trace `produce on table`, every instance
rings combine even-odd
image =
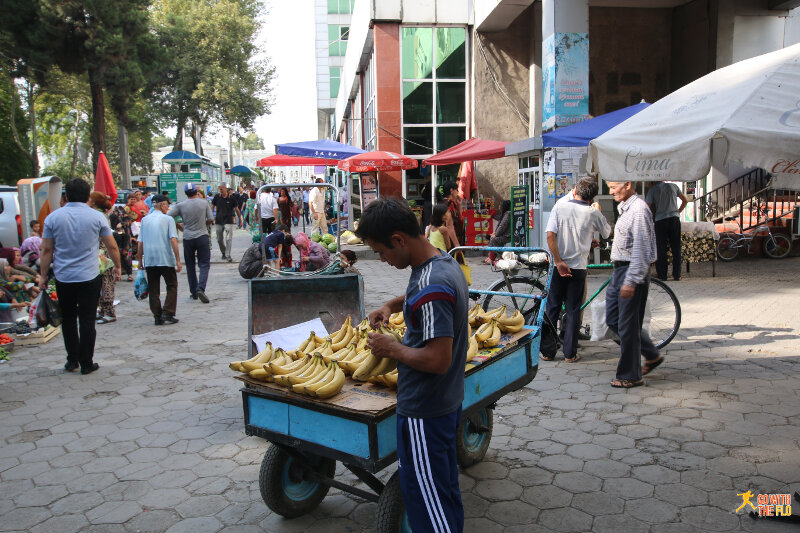
[[[321,242],[326,243],[324,244],[328,245],[331,243],[335,242],[335,237],[331,234],[327,233],[321,236]]]
[[[316,233],[312,233],[311,238],[312,241],[315,242],[319,243],[321,239],[321,235],[320,234],[315,232]]]
[[[3,334],[0,334],[0,345],[4,345],[6,344],[13,343],[14,339],[5,333],[1,333]]]
[[[346,241],[348,245],[354,245],[359,244],[362,242],[360,238],[354,235],[351,235]]]
[[[332,252],[336,252],[337,250],[337,246],[335,242],[333,242],[327,245],[327,247],[328,251]]]

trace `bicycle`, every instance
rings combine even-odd
[[[482,303],[484,311],[504,304],[508,310],[519,309],[525,317],[528,325],[537,315],[541,299],[519,296],[523,295],[544,296],[548,281],[549,263],[542,259],[547,259],[548,255],[542,254],[531,261],[524,257],[518,258],[519,271],[510,272],[492,267],[504,276],[492,284],[487,290]],[[647,305],[650,317],[649,330],[651,339],[656,347],[660,349],[671,342],[679,330],[681,319],[681,307],[676,295],[665,283],[651,277],[648,295]],[[611,281],[610,275],[594,293],[583,302],[581,308],[582,312],[604,291]],[[587,265],[592,270],[610,268],[610,264]],[[558,324],[550,324],[558,332],[563,324],[563,309]],[[589,334],[590,326],[583,326],[585,334]],[[522,269],[529,270],[530,274],[519,274]],[[507,250],[502,247],[496,250]]]
[[[762,243],[763,251],[768,257],[776,259],[787,257],[792,247],[792,240],[780,233],[773,234],[766,222],[751,230],[743,232],[736,217],[725,217],[724,221],[734,221],[739,228],[739,232],[728,233],[718,241],[716,249],[717,255],[722,261],[730,262],[735,259],[741,249],[746,249],[748,254],[752,253],[751,246],[756,236],[763,233],[767,234]],[[762,209],[761,214],[766,216],[767,212]]]

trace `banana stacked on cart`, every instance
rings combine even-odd
[[[366,319],[354,327],[349,316],[337,332],[323,339],[313,332],[294,350],[284,351],[267,343],[266,348],[247,361],[232,361],[229,366],[232,370],[248,374],[251,378],[267,382],[271,382],[290,388],[295,392],[318,398],[330,398],[340,392],[348,375],[357,381],[367,381],[393,388],[397,388],[397,365],[395,360],[376,356],[366,346],[368,333],[373,332],[393,335],[398,341],[402,340],[405,327],[402,312],[391,316],[389,327],[381,326],[373,330]]]
[[[397,388],[398,373],[396,360],[375,356],[366,345],[368,334],[372,332],[391,335],[401,342],[406,328],[403,315],[401,311],[392,315],[387,326],[372,328],[366,318],[354,327],[349,316],[338,331],[324,338],[311,332],[308,338],[293,350],[285,351],[267,342],[265,349],[248,360],[231,362],[229,366],[232,370],[248,374],[251,378],[284,386],[298,393],[317,398],[330,398],[340,392],[348,375],[355,381],[367,382]],[[469,310],[470,334],[466,361],[471,361],[481,348],[491,348],[499,344],[502,333],[516,333],[524,327],[524,318],[519,310],[508,316],[505,305],[486,312],[477,304]]]

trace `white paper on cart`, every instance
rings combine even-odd
[[[328,333],[321,319],[317,318],[312,320],[262,334],[250,336],[256,346],[257,352],[263,351],[267,342],[271,342],[274,348],[281,348],[285,350],[291,350],[295,348],[303,341],[307,339],[313,330],[318,337],[327,337]]]

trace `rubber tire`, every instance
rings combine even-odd
[[[763,242],[763,251],[769,258],[778,259],[788,256],[792,248],[792,241],[783,234],[778,233],[772,235],[773,243],[774,246],[770,246],[770,240],[768,236]]]
[[[262,461],[259,477],[259,486],[262,498],[267,506],[274,512],[287,518],[295,518],[306,514],[315,509],[328,493],[330,487],[321,483],[305,480],[293,484],[292,487],[297,487],[302,494],[294,496],[287,494],[287,488],[284,484],[284,474],[288,476],[299,473],[291,470],[294,459],[287,453],[277,446],[271,445],[267,450]],[[329,478],[333,478],[336,466],[336,461],[328,458],[305,454],[314,466],[314,471]]]
[[[658,279],[651,278],[648,299],[650,299],[655,287],[655,291],[665,292],[671,301],[674,307],[674,320],[669,334],[664,339],[652,339],[656,347],[660,349],[667,345],[676,335],[679,329],[682,317],[680,304],[676,296],[666,283]],[[652,308],[651,310],[651,323],[652,321]]]
[[[544,292],[544,285],[539,281],[534,281],[531,277],[515,276],[509,278],[513,291],[509,291],[504,279],[497,280],[486,290],[498,292],[536,293],[540,294]],[[510,297],[486,295],[482,304],[484,311],[489,311],[493,297],[496,302],[495,307],[506,303],[508,313],[513,313],[514,309],[513,302]],[[529,300],[531,303],[530,307],[523,305],[523,315],[525,319],[525,324],[532,325],[535,323],[539,306],[541,302],[538,300]],[[514,286],[524,285],[524,289],[520,290]]]
[[[387,482],[379,498],[377,512],[375,533],[411,533],[411,529],[408,523],[403,502],[399,477],[399,472],[396,471]]]
[[[739,250],[735,245],[735,240],[730,237],[723,237],[718,241],[716,248],[717,255],[720,260],[727,262],[733,261],[737,257]]]
[[[487,431],[483,433],[473,431],[473,427],[467,416],[463,417],[458,427],[456,436],[457,452],[457,460],[459,465],[466,468],[482,461],[489,447],[493,429],[493,410],[487,407],[483,407],[475,414],[480,418],[482,423],[487,427]]]

